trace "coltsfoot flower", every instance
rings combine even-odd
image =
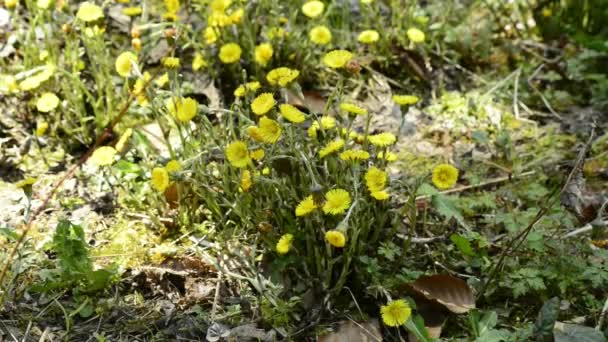
[[[166,169],[161,167],[157,167],[152,170],[151,175],[151,181],[152,187],[156,190],[160,192],[164,192],[167,188],[169,185],[169,175]]]
[[[242,52],[241,48],[238,44],[234,43],[229,43],[224,45],[220,48],[219,55],[220,61],[225,64],[231,64],[239,61]]]
[[[381,313],[382,319],[385,325],[392,327],[397,327],[402,325],[407,322],[411,315],[411,308],[408,303],[404,300],[397,300],[389,302],[385,305],[381,306]]]
[[[318,45],[325,45],[331,42],[332,38],[332,34],[331,32],[326,26],[320,25],[321,26],[316,26],[311,29],[309,33],[309,37],[310,41]]]
[[[264,115],[272,109],[276,103],[272,93],[262,93],[255,98],[252,102],[250,106],[253,112],[258,115]]]
[[[364,176],[367,188],[372,193],[384,190],[387,182],[388,176],[386,172],[372,165],[368,170]]]
[[[320,1],[314,0],[305,3],[302,7],[302,13],[308,17],[311,18],[315,18],[322,14],[324,10],[324,3]]]
[[[330,244],[335,247],[340,248],[344,247],[345,245],[346,240],[345,236],[341,231],[337,230],[330,230],[325,233],[325,238],[328,242]]]
[[[259,65],[264,66],[269,62],[273,55],[273,48],[271,44],[269,43],[263,43],[257,46],[256,47],[254,53],[256,63],[261,64]]]
[[[282,255],[288,253],[291,247],[293,239],[293,235],[291,234],[284,234],[279,240],[276,245],[276,249],[277,253]]]
[[[432,172],[432,182],[438,189],[443,190],[448,189],[454,186],[458,179],[458,169],[453,166],[449,164],[440,164],[435,167]]]
[[[323,59],[323,63],[327,66],[335,69],[342,68],[353,58],[353,54],[346,50],[333,50],[324,55]]]
[[[95,21],[104,17],[102,8],[90,2],[81,3],[77,12],[76,17],[80,20],[86,22],[90,22]]]
[[[382,147],[386,147],[392,145],[396,142],[396,138],[394,134],[386,132],[385,133],[381,133],[369,136],[368,139],[372,145]]]
[[[138,57],[133,53],[128,51],[120,54],[117,58],[115,62],[115,68],[118,74],[123,77],[129,77],[133,66],[133,63],[137,63]]]
[[[357,38],[359,42],[366,44],[372,44],[378,41],[379,39],[379,33],[375,30],[365,30],[360,33]]]
[[[330,142],[324,147],[319,151],[319,157],[322,158],[337,151],[342,148],[345,144],[344,140],[340,138]]]
[[[117,152],[113,147],[109,146],[103,146],[96,149],[93,153],[90,158],[90,162],[98,166],[108,166],[114,163],[115,156]]]
[[[323,207],[323,212],[327,214],[333,215],[337,215],[345,212],[349,207],[351,203],[351,199],[349,194],[346,190],[342,189],[334,189],[327,192],[325,196],[326,201]]]
[[[239,168],[243,168],[247,166],[250,162],[250,158],[247,144],[245,142],[237,140],[229,144],[225,150],[225,154],[228,160],[232,166]]]
[[[267,143],[272,144],[276,143],[280,138],[282,133],[281,127],[277,121],[268,118],[265,116],[260,118],[259,125],[259,132],[263,142]]]
[[[411,95],[393,95],[392,98],[395,103],[399,105],[411,105],[416,104],[420,100],[417,96]]]
[[[286,86],[298,77],[300,72],[298,70],[292,69],[285,67],[280,67],[272,70],[267,73],[266,77],[267,81],[272,85],[278,85],[282,87]]]
[[[42,94],[40,98],[37,100],[36,105],[37,109],[41,112],[50,112],[56,108],[59,104],[60,100],[59,99],[54,93],[48,92],[43,94]]]
[[[303,216],[307,215],[312,212],[318,207],[314,202],[313,196],[309,195],[296,206],[295,212],[296,216]]]
[[[300,123],[304,121],[305,119],[305,114],[296,107],[292,105],[288,104],[281,104],[279,107],[281,115],[286,119],[291,122],[294,123]]]
[[[368,110],[357,105],[352,103],[346,103],[346,102],[340,104],[340,109],[346,112],[358,115],[366,115],[368,114]]]
[[[409,28],[406,33],[409,40],[415,43],[421,43],[425,41],[425,33],[420,30],[416,28]]]
[[[359,150],[346,150],[340,154],[340,159],[347,161],[357,162],[369,159],[370,155],[367,151]]]

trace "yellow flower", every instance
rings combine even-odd
[[[255,98],[252,102],[250,106],[253,112],[258,115],[264,115],[273,108],[276,103],[273,97],[273,93],[262,93]]]
[[[345,245],[346,240],[345,236],[341,231],[337,230],[330,230],[325,233],[325,238],[328,242],[330,244],[335,247],[340,248],[344,247]]]
[[[287,36],[289,34],[281,27],[270,27],[267,32],[267,36],[272,40],[273,39],[279,39]]]
[[[168,99],[166,103],[167,110],[175,117],[180,121],[187,122],[191,120],[198,112],[198,103],[195,99],[189,98],[176,98]]]
[[[552,12],[551,8],[547,7],[544,7],[541,12],[544,17],[548,17],[552,16]]]
[[[246,130],[246,131],[251,138],[255,141],[260,142],[264,142],[263,139],[260,129],[256,126],[249,126]]]
[[[50,6],[52,2],[52,0],[38,0],[36,4],[38,8],[43,9],[48,9]]]
[[[239,61],[242,52],[241,48],[238,44],[234,43],[229,43],[223,45],[220,49],[219,53],[219,57],[222,63],[226,64],[230,64]]]
[[[286,119],[291,122],[294,123],[300,123],[304,121],[305,119],[305,114],[297,108],[295,106],[288,104],[281,104],[279,107],[281,115]]]
[[[369,191],[373,193],[373,192],[382,191],[386,186],[388,176],[386,172],[372,165],[366,173],[365,176],[366,185]]]
[[[18,87],[22,90],[26,91],[28,90],[32,90],[40,86],[44,82],[48,80],[53,75],[55,70],[55,66],[51,64],[47,64],[41,71],[30,76],[25,79],[19,83]]]
[[[384,152],[379,152],[378,154],[378,158],[380,159],[384,159],[389,162],[392,162],[397,160],[397,155],[394,153],[389,151],[389,152],[386,153],[386,159],[384,156]]]
[[[325,196],[326,201],[323,207],[323,212],[327,214],[335,215],[340,214],[346,211],[349,207],[351,203],[351,199],[349,194],[346,190],[340,189],[334,189],[327,192]]]
[[[6,8],[10,10],[10,9],[14,9],[17,5],[18,4],[18,0],[4,0],[4,4]]]
[[[116,148],[117,152],[121,152],[123,151],[126,144],[131,135],[132,135],[133,131],[131,128],[129,128],[125,130],[125,131],[121,136],[115,146],[115,150]]]
[[[90,2],[84,2],[80,4],[80,5],[76,15],[77,18],[85,22],[92,22],[104,17],[102,8]]]
[[[440,164],[435,167],[432,171],[432,182],[437,188],[442,190],[451,188],[455,185],[458,179],[458,169],[453,166],[449,164]]]
[[[386,133],[381,133],[369,136],[368,139],[373,145],[381,147],[384,147],[392,145],[396,142],[396,138],[392,133],[384,132]]]
[[[251,159],[258,161],[262,160],[263,159],[265,155],[265,151],[264,150],[260,148],[250,152],[250,155]]]
[[[331,129],[335,127],[336,125],[336,120],[334,117],[328,116],[324,116],[320,118],[321,123],[321,127],[324,129]]]
[[[140,7],[127,7],[122,10],[122,13],[126,15],[131,17],[139,15],[142,13],[142,8]]]
[[[232,13],[231,13],[229,17],[232,24],[237,24],[241,22],[244,15],[244,10],[243,8],[239,8]]]
[[[163,15],[164,18],[171,21],[175,21],[177,18],[177,14],[179,10],[179,4],[180,6],[179,0],[164,0],[164,3],[166,11]]]
[[[163,87],[169,82],[169,78],[168,73],[165,73],[162,75],[154,81],[157,86],[162,88]]]
[[[416,28],[409,28],[406,33],[409,40],[415,43],[420,43],[424,42],[425,38],[425,33],[420,30]]]
[[[343,139],[339,138],[335,140],[330,142],[323,148],[319,151],[319,155],[321,159],[328,155],[339,150],[340,149],[344,146],[345,142]]]
[[[381,200],[380,201],[388,199],[390,195],[389,194],[386,190],[381,190],[383,191],[376,191],[371,193],[371,196],[377,200]]]
[[[367,4],[365,5],[373,3],[373,0],[360,0],[361,4]]]
[[[39,112],[49,112],[53,110],[58,106],[60,101],[58,97],[53,93],[48,92],[43,94],[42,94],[40,98],[37,100],[36,106]]]
[[[411,105],[415,104],[419,102],[419,98],[417,96],[411,95],[393,95],[392,98],[395,103],[399,105]]]
[[[38,121],[37,124],[35,132],[35,134],[38,138],[39,137],[43,136],[46,132],[48,128],[49,125],[48,122],[44,121]]]
[[[311,29],[309,33],[309,37],[310,41],[316,44],[321,45],[325,45],[331,42],[332,38],[332,34],[331,32],[326,26],[320,25],[321,26],[316,26]]]
[[[232,166],[239,168],[243,168],[247,166],[250,162],[249,151],[246,143],[242,141],[237,140],[228,145],[225,151],[225,155]]]
[[[295,212],[296,216],[304,216],[314,211],[314,210],[319,207],[314,203],[313,196],[309,195],[296,206]]]
[[[243,170],[241,174],[241,176],[240,187],[243,192],[247,192],[251,189],[252,185],[252,176],[250,171],[248,170]]]
[[[133,63],[137,63],[137,55],[131,52],[126,51],[120,54],[117,58],[115,63],[115,67],[118,74],[123,77],[128,77],[131,72]]]
[[[397,327],[402,325],[407,322],[411,315],[411,309],[408,303],[404,300],[397,300],[389,302],[385,305],[381,306],[381,313],[382,319],[385,325],[392,327]]]
[[[223,12],[230,6],[231,2],[231,0],[214,0],[209,4],[209,8],[214,12]]]
[[[17,92],[19,88],[15,77],[11,75],[2,75],[4,76],[0,76],[0,93],[4,93],[9,92],[7,93]]]
[[[261,84],[256,81],[252,81],[254,82],[248,82],[243,85],[241,85],[235,89],[234,94],[235,97],[243,97],[248,91],[254,92],[260,88]]]
[[[276,245],[276,250],[278,254],[286,254],[289,250],[290,249],[292,244],[293,236],[292,234],[284,234],[279,240]]]
[[[271,44],[267,43],[263,43],[257,46],[256,46],[254,54],[256,63],[260,64],[261,66],[265,66],[272,57],[273,55],[273,49]]]
[[[192,69],[195,71],[197,71],[201,69],[202,68],[207,67],[207,63],[204,59],[203,55],[200,53],[196,53],[193,59],[192,64]]]
[[[98,166],[108,166],[113,164],[115,156],[117,152],[113,147],[109,146],[103,146],[96,149],[90,157],[90,161],[94,164]]]
[[[377,42],[379,38],[379,33],[375,30],[363,30],[358,36],[358,41],[365,44],[371,44]]]
[[[314,18],[318,17],[322,13],[324,9],[324,5],[322,1],[312,0],[314,1],[309,1],[302,6],[302,11],[307,17]]]
[[[166,164],[165,168],[169,173],[176,172],[180,171],[182,168],[178,160],[171,160]]]
[[[299,71],[285,67],[280,67],[269,71],[266,77],[267,81],[272,85],[279,85],[283,87],[287,85],[294,80],[299,76]]]
[[[162,59],[162,64],[166,67],[172,69],[181,67],[180,66],[180,59],[175,57],[166,57]]]
[[[323,63],[329,67],[337,69],[337,68],[341,68],[345,66],[353,57],[352,53],[346,50],[333,50],[324,55],[323,59]]]
[[[204,30],[204,36],[206,44],[210,45],[216,42],[218,38],[218,34],[216,30],[213,27],[209,26]]]
[[[346,150],[340,154],[340,159],[341,159],[345,161],[352,161],[354,162],[361,161],[369,159],[370,155],[367,151],[359,150]]]
[[[230,17],[223,13],[217,12],[212,12],[208,19],[209,26],[222,27],[232,24]]]
[[[268,118],[265,116],[260,118],[259,125],[259,131],[263,142],[273,144],[277,142],[280,138],[282,133],[281,127],[277,121]]]
[[[347,112],[359,115],[366,115],[368,114],[368,110],[351,103],[341,103],[340,105],[340,109]]]
[[[169,175],[166,169],[161,167],[157,167],[152,170],[151,175],[151,183],[153,188],[160,192],[164,192],[169,185]]]
[[[28,177],[16,183],[15,186],[19,188],[27,188],[29,187],[31,192],[31,187],[36,183],[37,179],[32,177]]]

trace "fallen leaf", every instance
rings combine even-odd
[[[448,275],[434,275],[432,276],[424,276],[417,279],[414,283],[410,284],[411,289],[428,299],[440,303],[453,313],[465,313],[474,308],[475,308],[475,300],[472,292],[469,286],[464,280]]]
[[[317,342],[363,342],[382,341],[382,334],[381,336],[379,325],[377,320],[369,320],[371,321],[361,323],[350,321],[345,321],[341,322],[337,331],[317,337]]]

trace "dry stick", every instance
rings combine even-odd
[[[496,275],[498,269],[501,268],[509,252],[517,250],[534,227],[547,213],[555,204],[559,199],[570,183],[574,175],[581,166],[585,159],[585,155],[590,147],[595,135],[596,123],[593,122],[589,138],[579,153],[575,164],[568,176],[564,184],[557,195],[557,196],[550,195],[549,198],[554,198],[547,205],[540,209],[529,225],[512,239],[508,243],[505,249],[503,250],[497,263],[493,266],[487,279],[483,284],[476,299],[482,298],[488,286]]]
[[[59,188],[66,180],[71,178],[79,167],[83,165],[97,147],[103,143],[110,135],[116,125],[126,113],[132,103],[136,98],[131,94],[126,103],[116,117],[102,132],[97,138],[95,142],[79,160],[76,164],[72,166],[64,176],[58,181],[44,200],[41,206],[29,217],[21,234],[14,247],[8,256],[0,274],[0,284],[2,284],[7,273],[9,267],[20,246],[24,241],[35,220],[43,211]],[[153,79],[153,78],[152,78],[144,84],[144,90]],[[3,290],[0,294],[0,302],[4,297],[5,294]]]

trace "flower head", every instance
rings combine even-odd
[[[273,108],[276,103],[272,93],[262,93],[255,98],[252,102],[250,106],[253,112],[258,115],[264,115]]]
[[[248,82],[242,85],[241,85],[235,89],[234,94],[235,97],[243,97],[248,92],[254,92],[260,88],[261,84],[260,83],[256,81],[251,81],[253,82]]]
[[[180,171],[182,168],[180,163],[176,160],[171,160],[166,164],[165,168],[169,173],[176,172]]]
[[[239,61],[242,52],[241,48],[238,44],[234,43],[229,43],[224,45],[220,48],[219,55],[220,61],[225,64],[230,64]]]
[[[420,30],[416,28],[409,28],[406,33],[409,40],[415,43],[420,43],[424,42],[425,38],[425,33]]]
[[[196,53],[193,59],[192,64],[192,69],[195,71],[197,71],[201,69],[206,67],[208,65],[203,56],[201,53]]]
[[[393,95],[392,99],[396,104],[401,105],[411,105],[416,104],[420,100],[417,96],[411,95]]]
[[[43,94],[42,93],[41,97],[37,100],[36,106],[37,108],[40,112],[49,112],[53,110],[58,106],[60,101],[58,97],[53,93],[48,92]]]
[[[246,130],[247,134],[255,141],[260,142],[264,142],[261,133],[260,128],[257,126],[248,126]]]
[[[166,106],[169,112],[181,122],[188,122],[197,114],[198,110],[198,103],[195,99],[189,98],[174,98],[167,100]]]
[[[257,149],[250,152],[250,155],[251,159],[258,161],[262,160],[264,158],[265,154],[265,153],[264,149],[260,148],[261,149]]]
[[[263,115],[259,122],[259,132],[263,142],[273,144],[277,142],[280,138],[282,133],[281,127],[277,121],[270,119]]]
[[[276,245],[276,250],[278,254],[286,254],[290,249],[292,244],[293,236],[292,234],[284,234],[279,240]]]
[[[210,45],[216,42],[218,37],[218,33],[216,29],[210,26],[209,26],[204,30],[203,34],[205,39],[206,44]]]
[[[288,104],[281,104],[279,107],[281,115],[286,119],[291,122],[294,123],[300,123],[304,121],[305,119],[305,114],[296,107],[292,105]]]
[[[330,230],[325,233],[325,239],[333,246],[339,248],[341,248],[345,246],[346,239],[344,234],[341,231],[337,230]]]
[[[435,167],[432,171],[432,182],[437,188],[442,190],[451,188],[455,185],[458,179],[458,169],[453,166],[449,164],[440,164]]]
[[[309,195],[296,206],[295,212],[296,216],[304,216],[310,213],[319,207],[314,203],[313,195]]]
[[[43,136],[46,132],[49,126],[48,122],[46,121],[37,121],[37,123],[35,133],[36,136],[39,137]]]
[[[239,168],[243,168],[247,166],[250,162],[250,158],[248,148],[246,143],[238,140],[233,142],[228,145],[225,151],[225,155],[232,166]]]
[[[242,8],[238,8],[238,9],[231,13],[229,17],[232,24],[237,24],[241,22],[244,15],[244,9]]]
[[[141,14],[143,10],[142,7],[136,6],[134,7],[127,7],[122,10],[122,13],[125,15],[132,17],[137,16]]]
[[[166,57],[162,59],[162,64],[166,67],[171,69],[175,69],[180,67],[180,59],[175,57]]]
[[[299,76],[299,70],[292,69],[285,67],[280,67],[272,70],[267,73],[266,77],[267,81],[272,85],[277,85],[284,87],[294,80]]]
[[[366,186],[370,192],[374,192],[381,191],[386,187],[388,176],[386,172],[374,166],[369,168],[365,175]]]
[[[397,160],[397,156],[395,153],[391,152],[390,151],[386,153],[386,158],[383,151],[382,151],[378,153],[377,157],[380,159],[384,159],[389,162],[392,162]]]
[[[371,192],[371,196],[377,200],[381,201],[384,200],[388,199],[390,196],[390,195],[386,190],[383,190],[379,191]]]
[[[339,138],[330,142],[318,152],[321,159],[328,155],[337,151],[343,147],[345,143],[344,139]]]
[[[353,58],[353,54],[346,50],[333,50],[324,55],[323,59],[323,63],[329,67],[337,69],[343,67]]]
[[[109,146],[103,146],[96,149],[92,154],[89,160],[94,164],[98,166],[108,166],[113,164],[115,156],[117,152],[113,147]]]
[[[310,18],[314,18],[318,17],[322,13],[324,9],[324,5],[322,1],[313,0],[305,3],[302,7],[302,11],[306,16]]]
[[[131,73],[132,67],[134,63],[137,63],[138,57],[133,53],[128,51],[120,54],[117,58],[115,62],[115,68],[118,74],[123,77],[128,77]]]
[[[325,196],[326,201],[323,207],[323,212],[327,214],[336,215],[340,214],[346,211],[349,207],[351,203],[351,199],[349,194],[346,190],[340,189],[334,189],[327,192]]]
[[[378,41],[379,37],[379,33],[375,30],[365,30],[360,33],[357,38],[360,43],[368,44],[372,44]]]
[[[366,115],[368,114],[368,110],[366,109],[351,103],[341,103],[340,105],[340,109],[346,112],[358,115]]]
[[[125,130],[119,139],[115,146],[115,149],[118,151],[116,152],[121,152],[123,151],[128,140],[131,136],[133,132],[133,128],[129,128]]]
[[[102,8],[90,2],[84,2],[80,4],[80,5],[76,15],[77,18],[85,22],[92,22],[104,17]]]
[[[370,143],[376,146],[382,147],[386,147],[392,145],[396,142],[396,137],[392,133],[384,132],[386,133],[381,133],[369,136],[368,139]]]
[[[354,162],[361,161],[369,159],[370,155],[367,151],[359,150],[346,150],[340,154],[340,159],[341,159],[345,161],[352,161]]]
[[[157,167],[152,170],[151,175],[151,183],[154,189],[155,189],[160,192],[162,192],[166,190],[166,189],[169,185],[169,175],[166,169],[161,167]]]
[[[254,52],[255,58],[256,63],[261,64],[259,65],[264,66],[269,62],[273,55],[273,48],[271,44],[269,43],[262,43],[256,47]]]
[[[240,187],[243,192],[248,192],[251,188],[253,183],[252,180],[252,176],[250,171],[248,170],[243,170],[241,173]]]
[[[310,41],[318,45],[325,45],[331,42],[332,38],[332,34],[331,32],[326,26],[320,25],[321,26],[316,26],[311,29],[309,33],[309,37]]]
[[[389,302],[385,305],[381,306],[381,313],[382,319],[385,325],[392,327],[397,327],[403,325],[410,318],[411,314],[411,309],[408,303],[404,300],[397,300]]]

